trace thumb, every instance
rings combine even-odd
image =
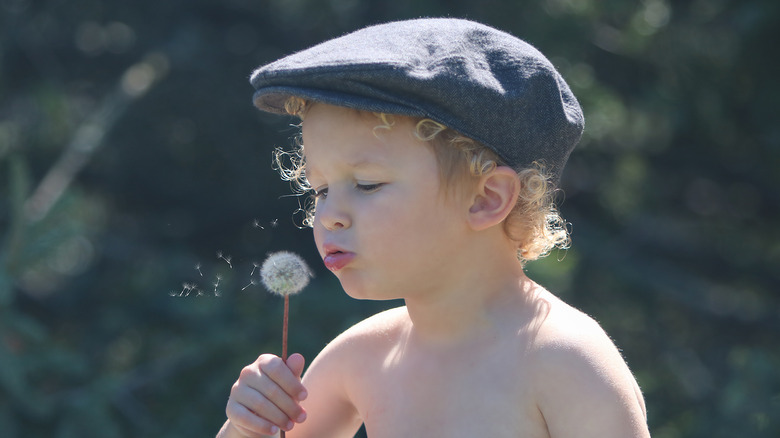
[[[294,353],[287,358],[286,364],[295,375],[299,378],[301,377],[304,367],[305,363],[305,359],[302,355],[298,353]]]

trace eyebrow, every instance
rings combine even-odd
[[[351,168],[357,169],[361,168],[382,167],[382,163],[375,161],[371,161],[364,159],[360,159],[353,161],[349,161],[345,164]]]
[[[354,169],[361,169],[366,168],[370,169],[374,168],[376,169],[380,169],[384,167],[380,162],[363,159],[357,159],[353,161],[348,161],[344,163],[347,168]],[[319,173],[315,166],[307,165],[307,173],[310,175],[316,175]]]

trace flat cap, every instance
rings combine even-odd
[[[542,161],[557,182],[570,153],[580,139],[584,125],[584,118],[579,104],[569,87],[548,59],[531,45],[507,33],[470,20],[445,18],[425,18],[374,25],[327,41],[258,68],[251,76],[255,106],[264,111],[283,114],[285,101],[291,96],[362,110],[429,118],[481,143],[495,151],[508,165],[516,168],[529,167],[536,161]]]

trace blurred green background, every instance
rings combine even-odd
[[[335,334],[373,312],[399,303],[357,302],[346,297],[318,260],[309,230],[297,228],[299,202],[271,168],[271,147],[290,145],[292,121],[262,114],[252,107],[248,75],[257,66],[320,41],[376,22],[424,16],[467,17],[504,29],[536,45],[556,64],[583,104],[587,130],[564,175],[562,213],[573,225],[573,248],[529,265],[529,275],[598,320],[618,344],[646,394],[650,427],[654,437],[780,437],[780,243],[779,235],[780,103],[780,3],[775,0],[542,0],[536,1],[474,0],[224,0],[107,1],[0,0],[0,436],[5,437],[212,437],[220,427],[229,391],[241,368],[262,352],[280,350],[281,303],[254,283],[253,269],[268,252],[283,249],[299,252],[317,271],[312,286],[292,300],[290,347],[311,359]]]

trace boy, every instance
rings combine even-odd
[[[503,32],[470,21],[454,19],[420,19],[374,26],[321,44],[258,69],[252,76],[256,106],[263,110],[300,116],[303,142],[291,168],[281,168],[283,176],[315,194],[315,205],[309,220],[320,255],[350,296],[361,299],[404,299],[405,306],[372,316],[338,336],[316,357],[301,382],[305,359],[296,353],[286,361],[266,353],[244,369],[232,389],[226,410],[228,418],[218,437],[261,437],[288,430],[288,437],[352,437],[363,423],[371,438],[428,437],[648,437],[642,393],[614,345],[594,321],[561,301],[524,275],[523,264],[569,242],[563,223],[551,200],[565,160],[581,136],[584,121],[577,100],[547,59],[531,46]]]

